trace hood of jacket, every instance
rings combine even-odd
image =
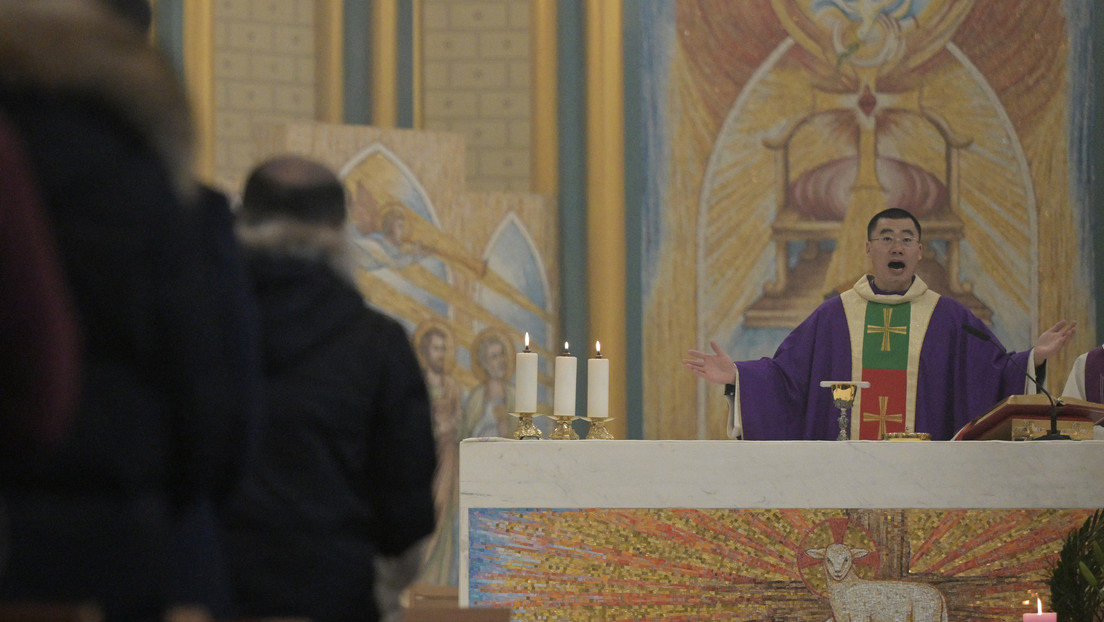
[[[170,64],[135,28],[111,14],[97,3],[86,0],[52,0],[48,1],[0,0],[0,88],[14,94],[26,92],[38,95],[83,98],[103,106],[160,156],[171,174],[175,189],[182,198],[195,195],[192,178],[193,140],[190,114],[184,89]]]
[[[238,224],[237,233],[247,254],[248,267],[260,313],[262,342],[267,375],[278,374],[289,366],[308,359],[310,352],[343,334],[349,322],[355,321],[362,314],[365,304],[353,282],[348,242],[345,231],[276,219],[253,225]]]

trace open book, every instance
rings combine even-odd
[[[964,426],[953,436],[951,440],[1022,440],[1039,437],[1049,432],[1051,403],[1047,396],[1040,394],[1026,395],[1013,395],[1001,401],[989,411]],[[1059,431],[1075,440],[1093,439],[1093,425],[1104,422],[1104,404],[1063,396],[1056,399]]]

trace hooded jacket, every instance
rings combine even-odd
[[[246,615],[301,615],[316,620],[373,620],[372,558],[399,555],[434,530],[432,487],[435,459],[428,394],[406,331],[397,321],[367,306],[346,270],[344,230],[277,220],[239,229],[260,314],[265,399],[258,454],[249,461],[244,481],[226,516],[232,575],[237,598]]]
[[[190,168],[192,147],[188,109],[183,90],[170,66],[134,28],[84,0],[0,0],[0,110],[18,135],[56,245],[84,338],[77,406],[68,430],[57,446],[16,461],[0,461],[0,510],[6,514],[8,555],[0,571],[0,597],[10,600],[91,601],[101,606],[108,619],[158,619],[175,597],[174,574],[211,575],[211,558],[176,540],[184,511],[229,492],[239,469],[249,407],[248,337],[227,344],[225,316],[247,317],[224,296],[223,283],[210,277],[223,271],[211,265],[210,222],[200,215]]]

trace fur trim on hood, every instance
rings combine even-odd
[[[181,197],[190,199],[194,192],[192,169],[193,141],[190,115],[185,92],[173,69],[164,58],[135,28],[110,14],[99,3],[86,0],[0,0],[0,88],[13,92],[38,92],[87,98],[101,103],[139,136],[164,162]]]
[[[284,218],[273,218],[254,224],[239,223],[236,227],[237,235],[243,247],[250,251],[277,256],[288,256],[329,265],[338,274],[353,284],[354,265],[349,238],[344,228],[337,229],[322,225],[310,225]]]

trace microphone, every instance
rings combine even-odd
[[[1057,403],[1049,392],[1036,379],[1033,375],[1024,371],[1027,377],[1048,399],[1051,405],[1049,413],[1051,425],[1050,430],[1047,434],[1034,440],[1071,440],[1070,436],[1059,433],[1057,425]],[[962,327],[965,332],[972,336],[980,339],[991,344],[1006,357],[1010,360],[1013,360],[1011,355],[998,343],[993,340],[988,333],[968,324],[964,324]]]

